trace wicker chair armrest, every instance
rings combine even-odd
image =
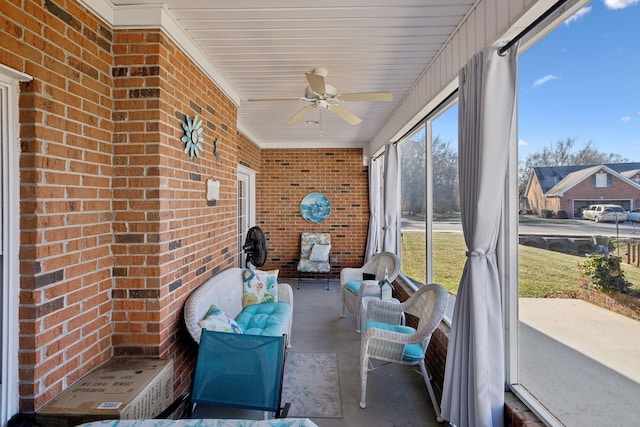
[[[293,310],[293,293],[292,288],[289,284],[285,283],[278,283],[278,301],[289,304]]]

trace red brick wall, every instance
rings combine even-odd
[[[107,360],[111,354],[111,308],[112,228],[112,118],[112,31],[72,1],[3,1],[0,15],[3,29],[0,33],[0,63],[33,76],[33,81],[21,86],[20,108],[21,138],[20,173],[20,245],[19,370],[20,408],[26,412],[37,408],[96,366]]]
[[[114,269],[113,350],[115,355],[144,355],[175,359],[176,392],[190,388],[190,376],[196,350],[184,337],[182,307],[190,292],[213,274],[234,264],[236,258],[237,178],[236,106],[159,30],[144,31],[116,31],[114,47],[115,116],[114,159]],[[182,124],[186,114],[192,119],[196,116],[203,121],[204,151],[192,159],[184,151]],[[206,180],[210,178],[221,182],[220,199],[214,203],[206,200]],[[220,141],[218,162],[213,154],[213,143],[216,138]]]
[[[182,307],[188,293],[218,270],[234,264],[236,258],[237,174],[237,107],[167,38],[157,30],[114,31],[71,0],[28,0],[1,3],[0,63],[34,77],[33,81],[21,86],[20,109],[21,136],[20,177],[20,305],[19,309],[20,371],[20,411],[33,412],[79,378],[114,355],[138,354],[175,358],[176,392],[187,389],[196,351],[183,328]],[[204,119],[205,152],[193,161],[183,152],[181,124],[185,114]],[[207,178],[221,181],[221,198],[215,205],[204,200]],[[216,137],[222,141],[221,157],[216,164],[211,144]]]
[[[238,132],[237,139],[238,163],[255,171],[260,172],[261,150],[257,145],[242,133]]]
[[[280,277],[297,277],[296,267],[300,252],[300,236],[302,231],[330,231],[332,240],[331,258],[337,258],[337,263],[333,262],[332,275],[337,278],[341,267],[362,265],[368,226],[368,166],[363,166],[362,149],[267,149],[262,151],[262,160],[256,187],[256,223],[263,229],[268,240],[269,252],[265,268],[280,268]],[[324,221],[317,224],[306,221],[300,214],[300,204],[303,197],[312,192],[324,193],[331,202],[331,215]]]

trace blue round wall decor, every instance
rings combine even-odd
[[[321,193],[311,193],[304,197],[300,205],[301,213],[304,219],[310,222],[319,223],[325,220],[329,216],[331,209],[331,204],[328,198]]]

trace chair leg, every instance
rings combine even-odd
[[[368,370],[368,358],[364,358],[366,359],[361,359],[360,373],[361,379],[361,399],[359,405],[362,409],[366,408],[366,390]]]
[[[426,368],[424,360],[422,360],[420,364],[420,368],[428,391],[430,396],[431,401],[436,415],[437,421],[440,423],[444,421],[441,415],[440,407],[435,395],[431,382],[431,378]]]

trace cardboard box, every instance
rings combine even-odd
[[[172,403],[174,382],[173,377],[173,361],[147,358],[114,358],[105,364],[94,370],[50,401],[36,413],[36,423],[40,426],[58,426],[69,427],[87,422],[109,419],[142,419],[155,417]]]

